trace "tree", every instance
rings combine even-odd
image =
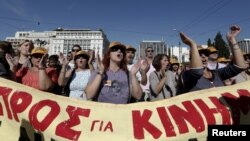
[[[222,57],[229,58],[230,55],[229,48],[228,48],[226,43],[222,37],[222,34],[219,32],[218,32],[214,40],[215,42],[214,41],[214,46],[218,51],[218,57]]]
[[[207,45],[210,46],[214,46],[214,42],[213,44],[210,38],[209,38],[207,42]]]

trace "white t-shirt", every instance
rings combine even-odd
[[[141,82],[141,75],[139,71],[136,73],[136,76],[139,82],[140,80]],[[127,66],[129,71],[130,71],[134,64],[128,64]]]

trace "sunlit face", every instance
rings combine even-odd
[[[31,61],[33,65],[33,66],[38,67],[41,59],[43,56],[43,54],[33,54],[31,57]]]
[[[71,53],[73,57],[75,56],[77,52],[81,50],[82,49],[76,46],[75,45],[72,49]]]
[[[111,50],[110,53],[110,59],[115,62],[121,62],[124,57],[125,53],[125,49],[120,47],[113,47],[109,50]]]
[[[169,61],[167,57],[165,55],[161,60],[161,69],[166,70],[169,64]]]
[[[217,52],[213,52],[209,54],[209,58],[212,60],[217,60],[218,58],[218,53]]]
[[[146,56],[150,58],[154,57],[153,56],[154,50],[151,48],[147,48],[145,51]]]
[[[52,59],[50,60],[49,60],[48,64],[49,62],[48,66],[51,67],[55,68],[57,64],[57,61]]]
[[[67,55],[67,59],[68,61],[72,59],[72,54],[70,53],[68,54]]]
[[[76,67],[84,69],[87,68],[88,58],[86,55],[77,55],[75,59]]]
[[[135,56],[135,52],[131,50],[126,50],[126,59],[129,64],[132,64],[133,60]]]
[[[209,52],[205,51],[199,51],[199,54],[204,68],[205,67],[207,66],[207,64],[209,54]]]
[[[20,54],[27,56],[28,55],[31,53],[31,48],[32,46],[30,42],[24,42],[19,48]]]
[[[173,64],[172,67],[174,71],[177,71],[179,69],[179,65],[177,64]]]

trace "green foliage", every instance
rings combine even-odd
[[[214,47],[218,50],[218,57],[222,57],[229,58],[230,54],[228,46],[224,40],[221,33],[219,32],[218,32],[214,40],[215,42],[213,43]]]
[[[210,46],[214,46],[214,45],[211,40],[210,37],[207,42],[207,45]]]

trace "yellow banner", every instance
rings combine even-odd
[[[250,116],[249,112],[250,102],[250,81],[227,87],[214,88],[190,93],[164,100],[155,102],[147,102],[123,105],[119,105],[82,101],[54,95],[50,93],[43,92],[5,79],[0,79],[0,134],[1,140],[15,141],[26,138],[37,141],[50,141],[54,140],[61,141],[77,140],[88,141],[112,141],[110,140],[118,141],[145,140],[149,141],[154,140],[170,140],[176,141],[193,139],[202,140],[206,140],[207,136],[207,126],[212,124],[222,124],[226,125],[239,124],[250,124]]]

